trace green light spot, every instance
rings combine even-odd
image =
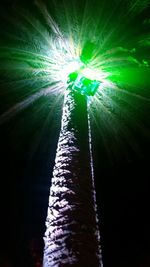
[[[87,41],[84,45],[80,58],[82,62],[86,64],[87,63],[90,61],[93,55],[94,50],[95,48],[95,44],[93,42],[89,41]]]
[[[90,69],[86,68],[84,69],[80,69],[77,71],[70,74],[69,74],[68,78],[69,88],[71,88],[73,90],[78,92],[83,95],[92,96],[95,94],[101,82],[93,78],[96,77],[95,72]]]

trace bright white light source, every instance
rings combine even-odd
[[[83,76],[91,80],[97,80],[97,76],[98,76],[97,72],[89,68],[86,68],[82,70],[82,72]]]
[[[81,63],[81,62],[78,58],[77,60],[71,61],[64,65],[61,70],[60,73],[60,79],[66,84],[68,79],[68,75],[71,73],[76,71],[81,68],[82,65],[83,67],[83,63]]]

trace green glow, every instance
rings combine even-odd
[[[85,86],[83,92],[84,94],[93,79],[101,82],[94,96],[90,98],[89,112],[100,131],[101,137],[108,148],[108,153],[112,154],[110,150],[117,150],[117,143],[125,140],[133,146],[133,140],[130,135],[134,126],[134,132],[140,132],[146,134],[146,130],[143,130],[142,113],[149,108],[150,68],[150,55],[149,51],[150,45],[150,19],[149,0],[101,1],[80,1],[80,6],[78,1],[71,0],[69,1],[49,1],[48,6],[38,0],[35,5],[39,10],[42,20],[37,14],[36,10],[18,9],[11,14],[6,13],[2,20],[2,25],[7,25],[6,29],[1,27],[0,61],[1,59],[0,73],[2,77],[1,82],[5,93],[0,94],[2,98],[1,103],[5,103],[6,98],[10,99],[8,110],[2,109],[2,114],[0,118],[0,123],[16,114],[29,105],[41,96],[51,99],[50,95],[54,93],[58,95],[58,99],[62,98],[67,86],[71,86],[67,82],[69,75],[76,90],[82,91],[84,83],[89,85]],[[76,85],[79,68],[80,70],[79,89]],[[51,14],[50,10],[55,10],[55,15]],[[94,71],[94,75],[90,70]]]
[[[94,96],[100,84],[100,81],[96,80],[96,72],[93,72],[95,71],[88,68],[81,68],[79,70],[69,74],[68,79],[69,77],[68,83],[70,83],[69,88],[71,88],[73,90],[77,91],[82,94],[84,94],[88,96]]]
[[[93,42],[89,41],[87,41],[84,46],[82,50],[82,52],[80,58],[82,62],[86,64],[87,63],[92,59],[93,53],[95,48],[95,44]]]

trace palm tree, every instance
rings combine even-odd
[[[93,1],[87,1],[87,6],[83,1],[70,1],[65,5],[58,3],[52,7],[57,23],[52,18],[49,11],[42,2],[37,0],[41,13],[44,15],[40,24],[38,12],[34,19],[31,6],[31,15],[21,9],[17,20],[16,16],[6,16],[9,20],[5,23],[7,31],[3,31],[0,56],[5,79],[10,85],[10,91],[16,98],[9,110],[5,111],[0,117],[0,125],[27,107],[42,96],[54,93],[63,93],[66,85],[61,76],[63,65],[69,65],[69,61],[79,59],[82,49],[85,53],[80,59],[85,62],[86,49],[83,45],[88,38],[97,38],[98,48],[89,66],[98,69],[104,78],[103,88],[97,92],[91,114],[100,126],[100,134],[109,155],[116,152],[115,148],[129,143],[134,149],[138,150],[132,134],[137,130],[147,137],[147,131],[142,129],[141,119],[144,113],[140,113],[143,107],[147,105],[146,89],[149,88],[149,58],[148,54],[149,40],[149,28],[146,34],[146,28],[149,24],[149,18],[143,20],[141,14],[149,3],[147,0],[143,6],[133,1],[127,1],[122,5],[109,1],[109,7],[104,0],[102,6],[98,0],[94,6]],[[102,260],[96,206],[91,148],[89,119],[87,107],[87,96],[81,91],[74,90],[69,86],[65,93],[61,128],[51,186],[48,211],[46,223],[44,258],[44,267],[72,266],[81,267],[102,266]],[[111,5],[118,9],[111,9]],[[84,7],[84,17],[82,12]],[[26,94],[23,89],[27,90]],[[77,4],[81,2],[81,6]],[[61,30],[58,25],[61,25]]]
[[[94,183],[92,172],[92,166],[91,149],[89,141],[90,131],[87,108],[87,99],[86,95],[81,95],[78,91],[73,91],[69,88],[65,94],[60,134],[59,138],[53,175],[50,193],[48,211],[46,223],[44,259],[43,264],[44,267],[53,266],[78,266],[95,267],[102,266],[102,262],[100,244],[100,237],[98,229],[96,210]]]

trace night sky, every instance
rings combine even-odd
[[[47,212],[47,207],[50,183],[54,162],[61,121],[61,110],[63,102],[62,97],[57,105],[57,95],[51,96],[43,96],[25,109],[0,125],[0,155],[1,159],[0,163],[1,191],[1,228],[0,239],[1,243],[0,258],[0,267],[26,267],[35,266],[32,247],[36,249],[37,257],[41,258],[43,246],[43,237],[45,229],[45,220]],[[123,148],[116,144],[115,149],[110,147],[113,142],[113,134],[108,136],[108,142],[106,150],[101,134],[101,126],[97,127],[93,120],[91,123],[92,128],[93,154],[97,197],[98,213],[100,221],[99,226],[100,227],[104,267],[150,267],[150,223],[149,214],[150,196],[148,182],[149,184],[149,171],[150,161],[149,152],[150,146],[148,136],[138,132],[136,126],[132,125],[132,133],[138,145],[138,151],[133,149],[130,145],[125,144]],[[0,85],[0,110],[1,114],[8,110],[16,101],[18,91],[5,82],[1,82]],[[143,111],[140,116],[141,127],[146,127],[148,133],[150,116],[149,101],[145,106],[142,104]],[[1,5],[7,17],[13,5],[20,1],[7,0]],[[26,4],[22,4],[27,9],[32,8],[32,1],[27,1]],[[6,26],[4,22],[3,15],[1,14],[2,27]],[[24,96],[26,88],[23,88],[20,98]],[[5,79],[1,71],[1,81]],[[107,149],[116,152],[108,153]],[[144,89],[147,93],[149,88]],[[118,141],[120,137],[115,136]],[[145,16],[144,12],[141,16]]]

